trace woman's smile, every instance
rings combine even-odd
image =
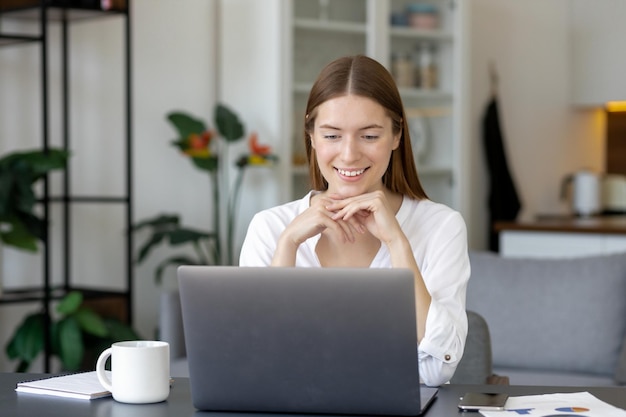
[[[347,177],[356,177],[360,176],[365,172],[367,168],[359,169],[347,169],[335,168],[338,173],[342,176]]]

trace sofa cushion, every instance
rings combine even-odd
[[[494,367],[519,368],[530,368],[542,370],[559,370],[615,376],[626,327],[626,254],[598,256],[581,258],[551,259],[505,258],[488,252],[471,252],[470,257],[472,273],[467,292],[467,308],[475,311],[486,319],[491,332]]]
[[[581,387],[604,386],[614,386],[615,383],[612,377],[605,375],[549,370],[522,369],[516,368],[497,368],[493,371],[500,375],[506,375],[509,379],[510,385],[529,385],[552,386],[570,386]]]

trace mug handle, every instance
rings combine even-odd
[[[106,374],[105,369],[105,364],[108,357],[111,356],[112,348],[108,348],[102,352],[99,357],[96,364],[96,374],[101,385],[107,390],[111,392],[113,391],[112,383]]]

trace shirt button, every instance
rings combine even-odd
[[[448,354],[446,354],[444,358],[446,360],[444,361],[449,361],[451,360],[451,356]]]

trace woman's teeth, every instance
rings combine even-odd
[[[362,169],[354,171],[350,171],[341,169],[337,169],[337,170],[341,175],[346,176],[357,176],[362,174],[365,170],[366,169]]]

